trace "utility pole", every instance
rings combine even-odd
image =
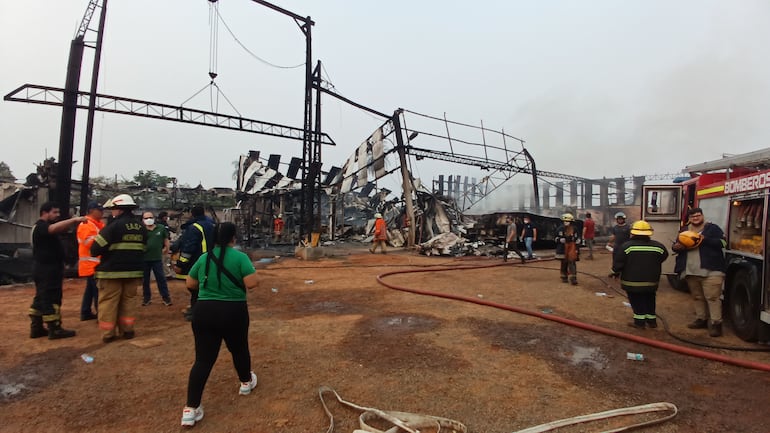
[[[404,144],[403,135],[400,123],[400,116],[403,111],[399,109],[394,112],[392,119],[394,127],[397,147],[397,151],[399,156],[400,166],[402,177],[402,186],[406,207],[407,218],[409,222],[408,233],[407,248],[413,248],[415,241],[415,232],[414,209],[412,194],[413,193],[411,175],[408,169],[406,155],[406,150]]]

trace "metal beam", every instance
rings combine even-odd
[[[275,123],[265,122],[252,119],[177,106],[109,95],[97,94],[94,110],[98,111],[181,122],[279,137],[302,141],[306,132],[302,129]],[[56,106],[63,106],[64,94],[64,89],[53,87],[29,84],[25,84],[4,96],[4,100]],[[90,97],[89,92],[78,91],[76,107],[82,109],[88,109]],[[337,145],[326,133],[320,133],[321,144],[332,145]]]

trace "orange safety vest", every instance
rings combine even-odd
[[[96,220],[86,215],[87,221],[80,223],[77,229],[78,251],[79,258],[78,265],[78,275],[82,277],[91,276],[95,274],[95,268],[100,262],[99,257],[91,257],[90,248],[95,238],[104,226],[101,220]]]
[[[387,241],[387,228],[384,219],[379,218],[375,220],[374,237],[373,241]]]
[[[281,218],[278,218],[274,219],[274,233],[277,234],[281,234],[284,228],[284,222]]]

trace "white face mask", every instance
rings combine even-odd
[[[572,223],[569,221],[564,221],[564,225],[567,226],[568,226]]]
[[[154,225],[155,220],[153,219],[155,218],[146,218],[142,221],[144,221],[145,225],[149,226]]]

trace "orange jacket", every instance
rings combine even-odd
[[[384,219],[378,218],[375,222],[374,232],[374,236],[373,241],[387,241],[387,228]]]
[[[277,218],[273,220],[274,228],[274,233],[278,234],[282,233],[282,232],[284,228],[284,222],[281,218]]]
[[[96,267],[100,261],[99,257],[91,257],[90,248],[95,238],[104,226],[101,220],[96,220],[86,215],[87,221],[80,223],[77,229],[78,251],[79,258],[78,265],[78,275],[82,277],[90,276],[94,275]]]

